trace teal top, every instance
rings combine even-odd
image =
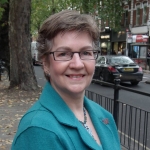
[[[48,82],[43,90],[41,95],[39,99],[26,113],[22,118],[19,124],[17,132],[14,138],[11,150],[103,150],[121,150],[118,135],[117,129],[113,118],[111,114],[99,105],[85,97],[84,98],[84,105],[90,116],[101,142],[101,145],[98,145],[88,132],[85,129],[75,116],[74,114],[60,96],[53,88]]]
[[[100,150],[103,150],[102,145],[100,145]]]

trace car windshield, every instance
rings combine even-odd
[[[104,64],[105,62],[105,57],[98,57],[96,62],[99,64]]]
[[[112,57],[110,60],[111,63],[124,64],[135,63],[128,57]]]

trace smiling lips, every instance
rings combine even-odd
[[[80,79],[84,77],[86,75],[81,74],[79,75],[68,75],[66,76],[72,79]]]

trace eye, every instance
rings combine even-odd
[[[66,56],[67,52],[59,52],[59,56]]]
[[[92,51],[88,50],[86,51],[81,52],[82,55],[88,56],[92,56],[93,55],[93,51],[91,50]]]
[[[56,53],[57,57],[63,57],[70,56],[72,54],[70,52],[64,51],[57,51]]]

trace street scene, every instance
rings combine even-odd
[[[44,76],[43,71],[41,66],[35,66],[34,68],[39,87],[40,87],[38,91],[32,92],[30,92],[20,91],[18,95],[15,95],[18,89],[11,90],[7,90],[7,88],[9,83],[10,82],[6,81],[0,84],[0,96],[1,94],[0,103],[0,149],[4,150],[8,150],[10,147],[15,133],[20,119],[22,116],[27,110],[39,97],[41,90],[45,84],[46,80]],[[136,107],[149,111],[150,101],[149,97],[147,97],[140,95],[135,94],[130,92],[120,90],[119,98],[121,101]],[[95,84],[93,83],[86,89],[97,93],[101,95],[104,95],[110,98],[113,98],[114,94],[114,93],[113,89],[107,86],[102,86],[99,84]],[[150,75],[147,71],[144,75],[143,79],[139,84],[138,86],[133,86],[129,84],[131,83],[124,83],[123,86],[124,86],[141,91],[143,91],[149,93],[149,88],[150,84],[145,83],[146,81],[150,79]],[[149,142],[147,145],[147,150],[150,148]],[[150,137],[149,132],[148,134],[148,140]],[[145,128],[142,125],[141,129]]]
[[[129,104],[130,105],[146,111],[149,112],[150,101],[150,97],[130,92],[124,90],[120,90],[119,96],[119,100],[125,104]],[[149,82],[150,76],[150,72],[148,71],[144,71],[144,74],[143,79],[139,84],[138,86],[134,86],[129,83],[130,82],[122,83],[121,85],[126,87],[129,88],[148,93],[150,93],[149,88],[150,84]],[[113,100],[114,94],[114,90],[108,86],[102,86],[99,84],[93,83],[86,89],[90,91],[91,91],[100,95],[103,95],[109,98],[112,98]],[[38,81],[39,85],[43,87],[46,81],[43,74],[42,69],[40,66],[35,66],[34,68],[36,73],[36,77]],[[133,136],[133,140],[137,141],[136,144],[138,143],[139,145],[134,147],[134,144],[132,144],[132,148],[138,149],[139,146],[139,149],[143,149],[142,140],[140,144],[140,142],[138,142],[138,136],[137,134],[135,140]],[[147,135],[147,140],[150,139],[150,135],[148,131],[149,131],[150,127],[150,121],[149,119]],[[143,123],[140,128],[141,131],[145,128]],[[126,129],[127,128],[130,128],[129,125],[130,124],[126,119],[127,125]],[[148,141],[146,149],[148,150],[150,147],[149,143]],[[142,135],[145,133],[143,132],[139,133]],[[128,141],[128,138],[123,139],[127,141]],[[134,130],[135,125],[134,123],[133,128]],[[150,113],[148,116],[150,117]],[[144,118],[144,116],[141,117]],[[137,133],[139,132],[137,131],[136,131]],[[125,135],[125,133],[122,134]],[[133,113],[135,113],[134,111]],[[138,117],[140,117],[139,115]],[[133,134],[135,134],[134,132]],[[141,120],[142,122],[142,119]]]
[[[59,150],[63,149],[68,150],[126,150],[150,150],[150,46],[150,2],[147,0],[103,0],[51,0],[1,0],[0,3],[0,150]]]

